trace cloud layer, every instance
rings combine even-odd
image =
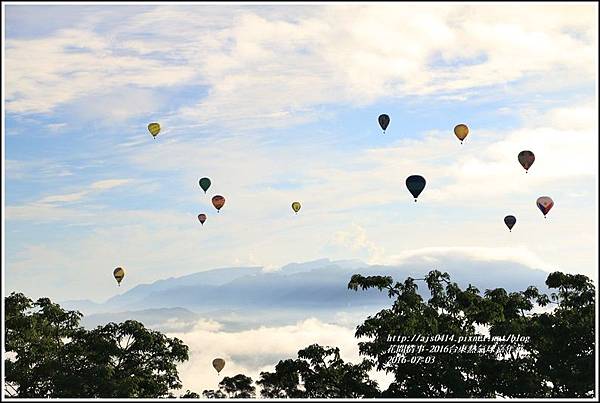
[[[238,332],[221,332],[219,323],[212,321],[199,321],[191,331],[183,333],[170,333],[169,337],[177,337],[190,347],[190,360],[179,366],[180,377],[185,387],[200,393],[206,389],[218,389],[218,384],[224,376],[233,376],[241,372],[257,381],[261,371],[273,371],[278,361],[290,358],[296,359],[298,350],[315,343],[327,346],[335,346],[340,348],[342,359],[355,363],[362,361],[358,353],[358,347],[353,328],[324,322],[310,317],[292,325],[276,327],[264,326],[250,330]],[[219,377],[211,364],[214,358],[223,358],[227,362]],[[392,381],[385,373],[373,372],[372,376],[384,387]]]
[[[93,105],[96,97],[108,96],[102,103],[114,109],[100,111],[110,117],[123,118],[144,112],[144,99],[160,97],[160,89],[180,85],[199,85],[209,89],[196,94],[197,104],[183,106],[175,115],[193,123],[221,125],[240,128],[287,125],[317,118],[320,105],[338,103],[353,105],[366,105],[384,97],[405,98],[414,96],[455,97],[483,96],[482,89],[516,83],[509,91],[520,91],[523,82],[544,84],[547,90],[593,80],[597,65],[594,5],[535,5],[426,5],[391,4],[387,5],[321,5],[317,7],[295,7],[294,12],[284,13],[282,8],[241,6],[235,8],[158,6],[140,13],[125,14],[120,25],[109,23],[115,11],[108,9],[99,17],[89,16],[76,25],[60,29],[43,38],[9,38],[7,45],[7,107],[10,112],[47,113],[58,106],[91,95],[85,105]],[[133,97],[140,94],[136,100],[120,107],[117,102],[123,95]],[[31,55],[45,62],[31,64]]]

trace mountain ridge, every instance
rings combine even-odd
[[[416,262],[394,266],[390,265],[369,265],[360,261],[350,260],[333,261],[329,259],[320,259],[312,261],[285,265],[278,270],[268,271],[256,266],[214,269],[156,281],[149,284],[140,284],[124,293],[111,297],[103,303],[82,300],[66,302],[67,304],[83,306],[88,313],[116,312],[126,306],[129,311],[168,308],[182,308],[197,313],[221,309],[229,310],[242,309],[308,309],[362,307],[386,304],[388,294],[373,290],[355,292],[346,288],[352,274],[373,275],[390,275],[397,281],[404,281],[405,277],[421,278],[433,268],[431,262]],[[544,281],[548,273],[527,267],[518,263],[506,261],[488,261],[447,258],[445,262],[437,262],[438,270],[449,273],[452,281],[457,282],[462,288],[472,284],[480,289],[501,287],[511,291],[517,291],[533,285],[545,291]],[[425,298],[428,294],[426,288],[418,282],[420,291]]]

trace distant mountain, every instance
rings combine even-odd
[[[175,278],[171,278],[160,280],[150,284],[142,284],[137,286],[123,294],[113,297],[106,301],[106,304],[117,306],[125,306],[141,300],[147,299],[154,294],[170,290],[195,288],[200,289],[205,288],[209,289],[224,285],[241,277],[252,276],[258,274],[262,271],[262,267],[240,267],[238,268],[225,268],[209,270]],[[162,305],[151,305],[157,307],[162,307]]]
[[[471,284],[483,291],[488,288],[502,287],[510,291],[523,290],[531,284],[546,292],[544,282],[548,273],[538,270],[534,270],[517,263],[505,261],[479,261],[450,257],[432,267],[432,263],[413,263],[395,266],[375,266],[356,261],[332,261],[325,259],[310,262],[289,264],[276,271],[265,271],[255,267],[217,269],[140,285],[99,305],[89,305],[97,312],[113,312],[126,310],[143,310],[165,308],[184,308],[200,314],[217,311],[252,311],[295,310],[304,311],[353,309],[389,305],[387,294],[376,290],[361,291],[357,292],[346,289],[352,275],[357,273],[365,275],[390,275],[397,281],[403,281],[406,277],[421,278],[434,268],[451,275],[451,279],[463,287]],[[418,284],[423,297],[428,297],[426,286],[421,280]]]

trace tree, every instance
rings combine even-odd
[[[260,372],[260,379],[256,382],[261,388],[261,396],[265,398],[301,398],[305,396],[305,391],[300,388],[300,369],[298,364],[295,360],[289,359],[279,361],[275,368],[275,372]]]
[[[170,390],[182,388],[175,365],[188,359],[188,347],[176,338],[170,339],[159,332],[146,329],[140,322],[128,321],[120,324],[110,323],[89,331],[79,326],[80,312],[66,311],[45,297],[34,302],[20,293],[13,293],[5,299],[6,321],[6,392],[11,397],[168,397]]]
[[[549,275],[545,284],[550,288],[560,289],[558,294],[553,293],[550,298],[531,286],[524,291],[507,293],[503,288],[487,290],[482,297],[476,288],[470,285],[464,290],[451,282],[448,274],[433,270],[423,279],[408,278],[402,283],[394,283],[392,277],[354,275],[347,286],[353,290],[373,288],[386,291],[394,301],[392,307],[381,311],[357,327],[356,337],[370,337],[369,341],[359,343],[360,353],[373,359],[378,369],[394,374],[395,380],[382,395],[387,397],[590,397],[594,389],[594,287],[588,277],[567,275],[557,272]],[[433,363],[424,364],[420,362],[399,362],[397,352],[390,349],[389,337],[446,335],[463,336],[478,336],[480,327],[487,327],[491,336],[521,335],[530,337],[521,345],[523,354],[507,354],[485,351],[479,354],[435,354]],[[432,296],[426,303],[418,293],[416,282],[424,280]],[[535,305],[543,307],[550,303],[558,305],[553,311],[540,314],[531,312]]]
[[[551,293],[549,302],[557,305],[553,311],[532,315],[519,324],[521,333],[531,337],[524,347],[528,353],[527,357],[521,360],[527,363],[528,377],[538,379],[536,383],[543,386],[537,390],[531,390],[529,395],[543,396],[552,398],[569,397],[589,398],[594,396],[595,378],[594,352],[596,339],[594,331],[595,307],[595,288],[590,279],[582,275],[573,275],[555,272],[547,277],[546,286],[559,291]],[[506,323],[494,322],[490,330],[492,334],[506,334]]]
[[[69,380],[67,374],[69,370],[68,364],[64,358],[64,342],[74,335],[78,328],[79,321],[82,316],[79,312],[61,310],[59,305],[53,303],[47,298],[41,298],[35,303],[21,293],[13,293],[5,299],[5,347],[7,355],[5,362],[5,390],[8,396],[15,397],[43,397],[55,395],[56,391],[68,387]]]
[[[255,386],[253,386],[253,379],[242,374],[238,374],[233,377],[224,377],[222,381],[219,384],[219,390],[206,390],[202,393],[204,397],[209,398],[255,398]]]
[[[186,390],[186,391],[182,396],[181,394],[180,398],[192,398],[199,399],[200,397],[200,395],[192,391]]]
[[[219,390],[204,390],[202,393],[202,395],[206,398],[212,399],[217,398],[225,398],[227,397],[224,393]]]
[[[281,361],[277,365],[274,373],[268,372],[261,372],[261,379],[257,382],[261,387],[261,396],[268,398],[349,398],[376,397],[379,393],[376,382],[369,379],[368,372],[373,366],[370,362],[364,361],[356,365],[344,362],[340,357],[339,348],[323,347],[317,344],[313,344],[298,352],[298,359]]]

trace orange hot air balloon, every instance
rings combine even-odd
[[[225,199],[224,197],[220,195],[217,195],[213,197],[212,200],[213,206],[217,209],[218,213],[225,203]]]
[[[198,215],[198,219],[202,225],[203,225],[206,220],[207,217],[205,213],[204,215],[203,213]]]

